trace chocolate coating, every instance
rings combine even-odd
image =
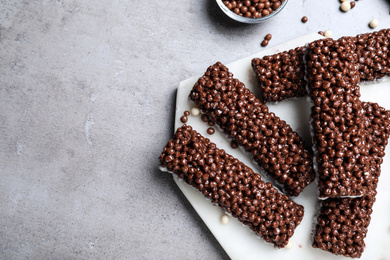
[[[356,36],[356,52],[358,56],[358,61],[361,80],[371,81],[390,75],[390,55],[388,55],[389,51],[390,43],[390,29],[384,29],[379,31],[371,33],[361,34]]]
[[[173,137],[164,148],[159,158],[161,165],[198,190],[214,203],[249,227],[267,242],[273,244],[277,249],[286,246],[295,229],[301,222],[304,212],[304,207],[290,200],[286,195],[281,193],[269,183],[262,181],[261,177],[241,162],[221,149],[187,125],[184,125],[178,129]]]
[[[369,191],[367,195],[359,198],[332,198],[324,200],[320,202],[320,209],[314,233],[312,246],[338,255],[359,258],[363,252],[365,247],[364,239],[366,236],[369,224],[371,219],[372,207],[375,201],[376,191],[376,184],[373,189]],[[370,153],[372,154],[373,164],[375,168],[375,174],[376,182],[379,177],[386,145],[387,145],[390,131],[390,112],[381,107],[375,103],[371,103],[363,102],[363,106],[366,116],[371,124],[367,128],[369,131],[369,137],[373,144]]]
[[[256,77],[258,85],[261,91],[261,98],[263,102],[274,102],[281,101],[287,98],[299,97],[307,95],[305,88],[306,82],[304,78],[305,68],[303,59],[305,47],[300,47],[294,49],[273,55],[266,56],[261,59],[257,58],[252,59],[252,64]]]
[[[262,96],[263,102],[275,102],[290,98],[301,97],[307,94],[306,89],[306,82],[304,78],[305,64],[303,57],[306,49],[302,46],[295,49],[263,57],[262,59],[256,58],[252,60],[252,64]],[[373,81],[381,78],[385,76],[390,76],[390,55],[388,55],[390,46],[390,29],[384,29],[376,32],[361,34],[349,39],[354,41],[358,58],[356,62],[358,66],[361,81]]]
[[[319,198],[350,196],[361,196],[370,190],[373,183],[373,175],[370,167],[369,154],[366,137],[365,123],[358,84],[359,80],[359,72],[356,63],[357,56],[354,51],[356,47],[352,39],[347,37],[340,40],[327,39],[315,41],[309,44],[306,56],[307,74],[309,95],[313,103],[311,111],[313,142],[317,166]]]
[[[255,161],[274,179],[283,186],[283,190],[289,195],[294,196],[298,196],[303,189],[314,180],[314,172],[312,164],[312,154],[304,148],[303,142],[299,135],[291,129],[289,125],[274,114],[268,111],[268,107],[264,104],[260,102],[250,90],[246,88],[244,84],[234,77],[228,68],[219,62],[209,67],[206,72],[197,82],[194,86],[190,94],[190,99],[197,104],[201,110],[209,115],[210,120],[216,123],[225,133],[230,139],[234,140],[248,152],[252,155]]]
[[[375,201],[376,190],[372,190],[370,194],[360,198],[341,198],[343,199],[332,198],[322,201],[320,213],[317,219],[317,223],[315,232],[313,235],[313,241],[312,246],[329,252],[333,254],[346,256],[347,257],[359,258],[363,253],[365,246],[364,239],[366,236],[368,226],[371,220],[372,206]]]

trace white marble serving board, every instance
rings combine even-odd
[[[200,193],[174,176],[175,181],[204,222],[230,257],[235,260],[267,259],[290,260],[295,259],[304,260],[349,259],[341,256],[335,256],[329,253],[311,247],[311,235],[313,220],[317,203],[316,192],[316,184],[312,182],[299,197],[292,199],[305,207],[305,215],[303,221],[297,228],[294,235],[291,239],[292,249],[275,249],[271,244],[267,244],[247,227],[242,225],[239,221],[229,216],[229,224],[222,224],[220,220],[223,213],[219,207],[215,206]],[[371,223],[368,234],[365,240],[366,248],[361,259],[367,259],[390,260],[390,155],[387,155],[384,159],[378,192]],[[226,65],[233,74],[257,95],[258,92],[250,60],[255,57],[261,57],[300,46],[322,37],[315,32],[296,39]],[[269,110],[284,120],[303,137],[310,146],[309,119],[309,105],[305,98],[293,100],[283,101],[277,104],[267,103]],[[208,125],[202,121],[199,116],[190,115],[187,123],[218,146],[248,165],[256,172],[263,173],[240,149],[232,149],[229,142],[218,130],[212,135],[207,134]],[[361,88],[362,100],[378,102],[383,107],[390,109],[390,81],[386,79],[379,83],[371,84],[364,84]],[[195,105],[189,101],[188,96],[193,85],[201,75],[199,75],[180,82],[177,92],[175,119],[175,129],[181,126],[180,118],[186,110],[190,111]],[[385,152],[390,154],[390,147]],[[263,177],[264,180],[269,181],[268,177]],[[220,61],[224,63],[223,56]]]

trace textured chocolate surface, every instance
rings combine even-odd
[[[307,95],[306,86],[306,82],[304,78],[305,71],[304,60],[304,47],[299,47],[294,49],[280,53],[263,57],[262,59],[258,58],[252,59],[252,67],[255,73],[258,85],[260,90],[262,102],[274,102],[281,101],[287,98],[301,97]]]
[[[275,247],[280,248],[286,246],[295,229],[300,223],[304,214],[303,206],[296,203],[280,192],[269,183],[262,181],[261,177],[237,159],[218,148],[207,138],[193,130],[191,126],[184,125],[176,131],[174,136],[164,148],[159,160],[162,166],[201,192],[215,204],[220,206],[226,212],[237,218],[244,224],[248,226],[268,243],[272,243]]]
[[[376,185],[367,195],[357,198],[332,198],[324,200],[320,202],[320,211],[317,218],[317,222],[313,236],[313,242],[312,246],[336,254],[351,257],[360,257],[364,250],[365,246],[364,242],[371,219],[372,207],[375,201],[376,191]],[[375,103],[363,103],[363,107],[367,117],[371,123],[369,127],[369,137],[374,144],[370,152],[374,161],[373,167],[375,167],[375,178],[378,179],[381,169],[381,165],[389,136],[390,128],[390,111],[385,110]]]
[[[366,236],[368,226],[371,220],[372,207],[375,201],[376,190],[372,190],[369,195],[358,198],[332,198],[321,201],[321,206],[320,213],[317,219],[317,223],[315,232],[313,236],[314,240],[312,246],[329,252],[338,255],[342,255],[355,258],[360,257],[364,250],[365,246],[364,239]]]
[[[285,99],[301,97],[306,95],[306,82],[304,76],[305,66],[305,62],[303,58],[305,51],[305,46],[297,48],[261,58],[253,58],[252,64],[261,93],[262,100],[265,102],[272,102],[281,101]],[[356,46],[356,53],[358,57],[357,61],[361,81],[373,81],[390,75],[390,58],[389,54],[390,36],[390,29],[384,29],[379,31],[371,33],[360,34],[355,37],[351,38],[354,42]]]
[[[229,138],[234,140],[249,153],[253,156],[254,160],[273,178],[279,183],[283,185],[283,190],[289,195],[297,196],[304,188],[314,180],[314,172],[312,164],[312,154],[304,148],[303,142],[299,135],[291,129],[289,125],[274,114],[268,111],[268,107],[257,99],[254,94],[247,89],[243,83],[236,79],[226,66],[218,62],[208,68],[206,72],[197,82],[194,86],[190,94],[190,99],[196,103],[203,112],[209,114],[209,119],[217,124],[226,134]]]
[[[389,53],[390,37],[390,29],[384,29],[376,32],[361,34],[356,37],[356,52],[358,55],[358,60],[360,76],[361,80],[372,81],[390,75],[390,57]]]
[[[356,63],[357,56],[355,52],[356,47],[352,38],[343,38],[339,40],[326,39],[313,42],[309,44],[306,59],[308,87],[309,95],[313,103],[311,112],[313,143],[317,166],[319,198],[365,195],[371,189],[374,183],[369,151],[372,145],[367,138],[366,126],[367,122],[360,99],[358,67]]]

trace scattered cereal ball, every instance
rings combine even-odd
[[[261,46],[265,47],[266,46],[268,45],[269,41],[265,39],[261,42]]]
[[[184,115],[180,118],[180,120],[182,123],[186,123],[188,121],[188,117]]]
[[[223,215],[222,215],[220,220],[222,224],[227,224],[229,221],[229,216],[225,214]]]
[[[285,247],[287,249],[291,249],[293,247],[293,243],[290,239],[288,243]]]
[[[331,38],[333,34],[331,30],[327,30],[324,32],[324,36],[328,38]]]
[[[342,11],[346,12],[350,10],[351,9],[351,5],[349,1],[347,0],[348,1],[343,1],[340,8],[341,8]]]
[[[210,135],[214,134],[215,132],[214,128],[210,127],[207,129],[207,133]]]
[[[356,2],[353,1],[349,4],[351,4],[351,9],[355,7],[356,6]]]
[[[192,108],[191,109],[191,114],[194,116],[198,116],[200,113],[200,109],[196,107]]]
[[[265,39],[261,42],[261,46],[262,46],[264,47],[268,45],[270,40],[272,39],[272,34],[268,34],[263,38]]]
[[[370,27],[372,28],[376,28],[377,27],[379,23],[378,19],[372,19],[369,24]]]
[[[304,24],[305,23],[308,21],[308,18],[305,16],[303,16],[301,20]]]

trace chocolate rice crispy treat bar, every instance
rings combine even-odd
[[[390,75],[390,56],[389,52],[390,42],[390,29],[384,29],[373,33],[369,33],[361,34],[356,36],[356,51],[358,58],[359,69],[361,81],[373,81],[382,77]]]
[[[320,208],[313,236],[313,241],[312,246],[338,255],[343,255],[348,257],[359,258],[363,252],[365,247],[364,239],[367,233],[371,218],[372,208],[375,201],[376,191],[376,185],[381,169],[381,165],[385,152],[385,148],[388,142],[390,130],[390,111],[386,110],[375,103],[370,103],[364,102],[363,106],[367,117],[371,123],[369,127],[369,137],[373,143],[370,153],[374,162],[373,167],[375,167],[375,187],[362,197],[356,198],[332,198],[324,200],[320,202]]]
[[[194,86],[190,94],[190,99],[197,104],[200,109],[205,113],[209,115],[210,120],[217,124],[225,133],[229,138],[234,140],[243,148],[252,155],[255,161],[274,179],[283,186],[283,190],[289,195],[294,196],[298,196],[303,189],[313,181],[315,176],[312,164],[312,154],[304,148],[304,144],[298,133],[294,132],[289,125],[274,114],[268,111],[268,107],[264,104],[260,102],[250,90],[246,88],[244,84],[234,77],[228,68],[219,62],[209,67],[206,72],[197,82]]]
[[[356,63],[357,56],[355,52],[356,45],[351,37],[345,37],[338,40],[327,39],[315,41],[308,45],[307,56],[307,69],[308,91],[313,104],[311,111],[313,143],[317,169],[319,198],[329,198],[361,196],[368,193],[373,187],[375,173],[371,158],[370,151],[372,144],[368,138],[367,125],[368,124],[360,98],[359,79],[359,72]]]
[[[252,65],[261,94],[262,101],[267,102],[274,102],[281,101],[285,99],[301,97],[307,95],[306,88],[306,81],[304,77],[305,65],[304,57],[306,50],[305,45],[304,46],[261,58],[256,58],[252,59]],[[351,38],[355,42],[358,59],[356,61],[359,66],[360,81],[372,81],[377,80],[386,76],[390,76],[390,57],[389,53],[390,43],[390,29],[384,29],[376,32],[361,34]]]
[[[262,59],[258,58],[252,59],[252,67],[254,71],[261,94],[261,100],[264,102],[277,102],[289,98],[295,98],[305,96],[307,95],[306,86],[306,82],[304,78],[305,74],[305,68],[304,59],[305,47],[299,47],[294,49],[280,53],[263,57]]]
[[[250,168],[223,150],[217,148],[215,144],[195,131],[192,127],[185,124],[178,129],[173,137],[164,148],[159,158],[162,167],[175,175],[204,194],[204,196],[250,228],[267,242],[272,244],[277,248],[281,248],[287,245],[289,239],[294,233],[296,227],[300,224],[304,214],[304,207],[290,200],[286,195],[281,193],[270,183],[265,183],[258,174],[254,173]]]
[[[314,239],[312,246],[329,252],[338,255],[342,255],[348,257],[359,258],[362,254],[365,247],[364,239],[366,236],[369,224],[371,220],[372,207],[375,201],[376,189],[369,191],[369,194],[358,198],[331,198],[321,201],[320,212],[317,221],[316,229],[312,239]]]

